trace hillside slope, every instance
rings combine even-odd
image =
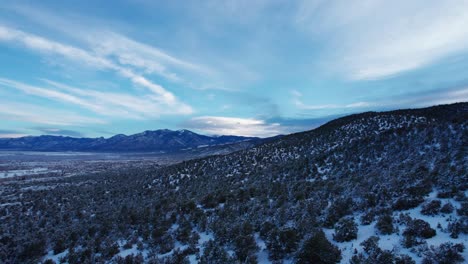
[[[468,102],[420,109],[378,113],[372,112],[349,116],[332,121],[314,130],[285,136],[277,140],[231,154],[208,157],[153,170],[125,171],[55,180],[43,183],[13,183],[3,186],[0,201],[1,231],[0,258],[9,263],[63,258],[70,263],[96,262],[103,263],[137,263],[143,261],[150,263],[292,263],[413,263],[461,263],[466,256],[468,225]]]

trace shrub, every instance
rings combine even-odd
[[[296,230],[291,228],[280,230],[274,228],[271,232],[269,237],[266,242],[267,246],[270,251],[270,258],[273,260],[278,260],[284,258],[288,254],[296,251],[300,238]]]
[[[357,225],[352,217],[346,217],[337,222],[335,226],[335,234],[333,235],[333,239],[338,242],[341,242],[350,241],[357,238],[357,234],[358,230]]]
[[[446,203],[441,207],[440,212],[445,214],[449,214],[453,212],[454,208],[452,204],[448,202]]]
[[[465,260],[461,254],[465,248],[463,244],[455,244],[448,242],[442,244],[437,248],[431,245],[431,249],[427,252],[425,257],[422,262],[424,264],[448,264],[461,263]]]
[[[415,219],[408,222],[407,227],[403,233],[403,243],[404,247],[409,248],[423,243],[424,242],[420,239],[422,238],[426,239],[432,237],[436,235],[436,231],[435,230],[431,228],[429,224],[423,220],[419,219]]]
[[[362,225],[367,225],[371,224],[374,221],[375,213],[371,210],[362,215],[360,220]]]
[[[24,247],[23,250],[20,255],[20,259],[25,260],[29,259],[33,259],[44,255],[46,247],[46,244],[44,240],[40,239],[38,240],[27,243]]]
[[[448,230],[451,234],[449,235],[453,238],[458,238],[459,234],[462,233],[467,234],[468,232],[468,217],[462,217],[457,220],[451,223],[450,222],[448,226]]]
[[[250,234],[247,235],[241,234],[234,239],[235,251],[236,255],[238,259],[241,263],[247,263],[247,261],[258,249],[257,245],[253,236]]]
[[[380,217],[379,218],[376,224],[376,227],[380,233],[386,235],[391,234],[394,232],[393,219],[391,215],[384,215]]]
[[[393,264],[395,260],[395,257],[392,252],[387,250],[383,250],[378,247],[378,243],[379,239],[377,236],[372,236],[360,244],[364,248],[364,252],[353,256],[350,262],[352,264],[372,264],[376,263],[383,264]]]
[[[410,256],[406,255],[400,255],[395,258],[395,264],[416,264],[416,263]]]
[[[433,200],[423,205],[422,208],[421,213],[424,215],[436,215],[439,213],[441,206],[441,201],[439,200]]]
[[[328,210],[326,219],[325,220],[325,226],[328,227],[333,227],[334,225],[338,220],[346,215],[350,214],[352,212],[352,208],[354,204],[351,198],[347,199],[337,199],[331,206]]]
[[[461,208],[457,210],[457,214],[461,216],[468,216],[468,202],[462,202],[461,204]]]
[[[401,197],[393,204],[392,208],[395,210],[401,211],[404,210],[408,210],[416,207],[420,205],[424,200],[422,197]]]
[[[210,240],[204,244],[204,250],[199,263],[204,264],[217,264],[232,263],[234,262],[229,256],[225,250],[222,247],[212,240]]]
[[[429,223],[423,220],[419,219],[415,219],[410,222],[407,228],[404,232],[404,236],[405,234],[414,235],[414,236],[423,238],[427,239],[435,236],[436,235],[436,231],[430,227]]]
[[[341,258],[341,251],[328,240],[322,230],[320,230],[304,243],[304,244],[296,258],[296,263],[305,264],[332,264],[340,262]]]

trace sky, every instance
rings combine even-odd
[[[0,137],[15,137],[46,134],[79,137],[109,137],[116,134],[133,134],[147,130],[166,129],[187,129],[212,136],[222,134],[264,137],[312,129],[336,117],[359,112],[422,107],[468,100],[468,1],[402,0],[389,1],[379,0],[298,0],[294,1],[260,0],[187,0],[163,1],[153,0],[97,1],[78,0],[62,1],[44,0],[40,1],[0,0]]]

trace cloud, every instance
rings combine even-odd
[[[217,135],[238,135],[242,136],[267,137],[277,135],[283,133],[283,128],[277,123],[268,123],[263,120],[248,118],[222,117],[223,116],[202,116],[198,117],[195,117],[183,123],[182,126],[186,128],[202,131],[205,133]]]
[[[28,135],[22,132],[23,131],[11,130],[0,130],[0,138],[15,138],[27,136]]]
[[[179,101],[173,94],[157,84],[152,82],[145,77],[136,73],[131,69],[123,66],[109,59],[73,46],[67,45],[51,40],[32,34],[0,25],[0,41],[8,42],[16,44],[21,44],[25,47],[31,50],[50,55],[58,55],[70,60],[81,63],[87,66],[104,70],[111,70],[128,79],[135,84],[146,88],[154,94],[151,96],[154,101],[159,104],[161,108],[165,108],[176,114],[190,114],[194,110],[188,105]]]
[[[134,119],[155,118],[163,114],[172,115],[170,114],[190,113],[190,109],[186,109],[182,108],[177,111],[170,109],[166,109],[160,106],[159,98],[155,98],[150,94],[141,97],[123,93],[104,92],[86,89],[81,89],[45,79],[43,81],[49,86],[56,89],[47,88],[30,85],[23,83],[0,77],[0,85],[6,87],[16,89],[28,94],[57,101],[61,103],[68,103],[76,105],[100,115],[107,116]]]
[[[376,106],[372,103],[366,102],[355,102],[347,104],[328,104],[314,105],[306,104],[301,100],[302,94],[296,90],[292,90],[291,93],[293,97],[293,102],[296,107],[302,110],[316,110],[337,109],[342,109],[363,108],[368,108],[374,106]]]
[[[283,134],[286,134],[310,130],[318,127],[324,124],[329,121],[338,118],[344,115],[332,115],[330,116],[321,117],[315,118],[292,118],[276,117],[266,120],[266,122],[271,123],[276,123],[280,124],[283,129]]]
[[[181,81],[181,77],[177,74],[169,70],[170,67],[191,71],[202,74],[212,74],[212,70],[207,68],[206,66],[198,65],[175,57],[155,47],[138,42],[115,32],[106,31],[104,32],[97,32],[84,37],[93,49],[99,54],[103,56],[115,56],[121,65],[127,65],[143,69],[148,73],[155,73],[173,81]]]
[[[31,129],[33,129],[38,131],[42,133],[42,134],[51,135],[62,136],[79,137],[83,137],[83,134],[80,132],[72,130],[56,128],[44,127],[35,127]]]
[[[381,0],[373,1],[362,1],[350,3],[346,1],[304,1],[296,15],[295,22],[303,29],[311,33],[316,38],[325,38],[329,40],[329,56],[332,61],[329,66],[343,70],[349,79],[358,80],[379,79],[424,67],[439,60],[466,50],[468,46],[468,15],[466,11],[468,7],[468,1],[429,1],[418,0],[409,2],[404,0],[390,1]]]
[[[435,105],[456,103],[459,102],[468,102],[468,86],[460,86],[462,87],[457,87],[438,89],[429,90],[421,92],[411,92],[402,94],[388,98],[379,100],[378,102],[380,106],[388,108],[393,108],[400,107],[398,108],[413,107],[426,107]]]
[[[412,107],[424,107],[442,104],[449,104],[459,102],[468,102],[468,86],[460,86],[462,87],[443,88],[414,92],[410,92],[402,93],[397,95],[380,97],[375,98],[370,102],[358,102],[346,104],[336,104],[314,105],[305,104],[301,100],[302,94],[294,90],[290,93],[293,95],[293,102],[296,107],[302,110],[309,111],[317,111],[327,110],[328,112],[333,111],[342,115],[348,113],[354,113],[366,110],[383,110],[398,109]]]
[[[117,64],[152,77],[163,77],[167,80],[182,84],[187,88],[202,90],[213,90],[238,91],[241,83],[254,81],[259,79],[259,74],[240,62],[239,57],[227,58],[226,53],[221,54],[217,53],[219,47],[213,46],[207,40],[214,34],[225,34],[225,30],[220,26],[221,21],[229,17],[236,23],[240,22],[239,15],[246,21],[247,13],[255,16],[268,1],[261,4],[259,0],[254,4],[247,1],[238,1],[231,3],[222,3],[218,1],[212,1],[201,3],[197,1],[187,1],[183,6],[175,4],[177,19],[163,26],[163,33],[160,28],[141,24],[136,28],[132,29],[128,22],[120,22],[106,18],[98,18],[72,11],[65,11],[58,15],[55,11],[37,6],[31,6],[18,4],[6,5],[2,8],[18,15],[23,19],[57,32],[82,44],[95,54],[112,60]],[[173,3],[149,3],[140,10],[142,16],[148,15],[147,11],[156,8],[166,16],[174,12]],[[113,29],[126,29],[138,37],[146,36],[146,40],[140,41]],[[206,25],[218,27],[219,32],[206,35],[205,29]],[[162,46],[174,48],[178,47],[178,52],[170,52],[156,46]],[[180,28],[179,23],[190,21],[189,29],[185,25]],[[151,12],[150,17],[157,16],[157,13]],[[184,58],[174,53],[184,54]],[[234,78],[232,72],[236,72]]]
[[[104,92],[94,90],[77,88],[60,83],[45,79],[44,80],[46,83],[56,88],[63,90],[81,97],[88,101],[94,105],[99,105],[98,114],[135,118],[148,118],[157,117],[161,115],[188,114],[192,113],[192,109],[189,107],[180,106],[179,109],[166,108],[161,106],[160,102],[160,98],[154,96],[150,94],[146,94],[141,96],[136,96],[124,93]]]
[[[80,115],[73,112],[63,111],[56,111],[58,110],[26,104],[18,103],[2,102],[0,105],[0,118],[3,119],[19,121],[24,121],[37,124],[57,125],[64,126],[69,126],[73,125],[77,126],[93,124],[98,124],[102,125],[107,123],[104,120]]]

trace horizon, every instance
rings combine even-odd
[[[404,108],[392,109],[384,111],[368,111],[348,114],[344,115],[336,116],[325,121],[309,129],[300,131],[296,131],[291,133],[285,134],[278,134],[266,137],[246,136],[230,134],[205,134],[196,132],[189,129],[182,128],[176,130],[164,128],[151,130],[146,130],[131,134],[118,133],[107,137],[102,136],[96,137],[82,137],[74,135],[51,134],[31,135],[23,135],[16,137],[0,137],[0,139],[11,139],[27,137],[50,136],[55,137],[59,137],[82,138],[100,138],[109,139],[113,137],[121,135],[126,136],[132,136],[140,134],[147,132],[168,131],[173,132],[182,132],[186,131],[197,134],[203,136],[213,137],[230,136],[234,136],[252,138],[259,138],[263,139],[272,138],[279,136],[285,136],[297,133],[305,132],[314,130],[332,121],[349,116],[353,115],[357,115],[367,113],[384,113],[403,110],[410,110],[423,109],[435,107],[448,105],[468,103],[464,101],[460,101],[448,104],[431,105],[433,106],[414,108]]]
[[[108,138],[118,134],[132,135],[143,131],[165,129],[175,130],[186,129],[202,135],[226,135],[267,137],[310,130],[338,117],[362,112],[417,108],[468,101],[468,81],[465,70],[468,65],[468,19],[468,2],[386,1],[359,2],[351,5],[338,1],[176,1],[169,3],[142,0],[132,1],[115,1],[111,6],[106,3],[66,2],[51,0],[36,2],[6,0],[0,8],[0,58],[4,66],[0,72],[0,138],[46,135],[98,138]]]

